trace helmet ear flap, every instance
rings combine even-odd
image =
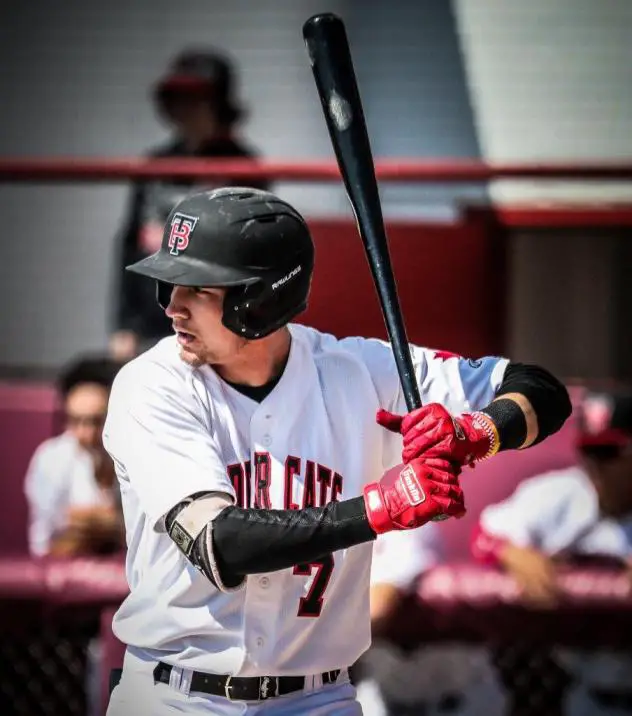
[[[303,270],[287,273],[286,269],[273,277],[245,286],[231,287],[224,298],[223,325],[233,332],[250,340],[262,338],[279,329],[306,308],[311,280],[311,265],[308,270]]]
[[[247,323],[246,318],[247,311],[251,308],[252,304],[258,300],[265,291],[265,286],[263,282],[258,282],[254,284],[234,286],[228,289],[224,298],[222,322],[225,327],[238,335],[251,339],[262,337],[258,331],[251,329]]]

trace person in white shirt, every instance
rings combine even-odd
[[[401,612],[410,613],[420,585],[427,573],[446,559],[441,528],[435,523],[430,523],[418,530],[386,533],[374,542],[370,598],[372,633],[372,644],[355,669],[358,678],[357,689],[364,716],[475,716],[484,712],[489,716],[498,716],[502,713],[503,697],[485,649],[473,644],[461,644],[441,641],[404,647],[399,643],[396,634],[402,622]]]
[[[99,554],[121,550],[124,544],[119,491],[112,460],[103,447],[102,435],[111,385],[121,365],[107,358],[86,356],[72,362],[63,372],[59,381],[59,391],[62,403],[65,424],[63,433],[46,440],[37,447],[30,461],[25,478],[25,491],[29,510],[28,541],[30,553],[35,557],[43,557],[48,555],[69,557],[90,554]]]
[[[578,406],[577,465],[535,476],[522,482],[507,500],[484,509],[472,543],[474,555],[483,562],[500,566],[514,576],[522,588],[523,599],[529,607],[551,609],[557,606],[559,598],[557,576],[560,565],[595,563],[611,565],[629,571],[632,580],[632,392],[622,389],[609,391],[586,391]],[[609,713],[608,704],[618,713],[632,711],[632,660],[612,657],[598,651],[569,657],[569,653],[545,649],[546,653],[518,655],[530,673],[531,681],[519,677],[512,681],[511,668],[518,669],[517,661],[513,666],[507,655],[502,656],[513,701],[512,714],[524,713],[529,699],[520,685],[528,689],[541,669],[543,685],[549,688],[549,713],[562,713],[567,695],[573,698],[573,713]],[[570,690],[571,678],[578,679],[582,697]]]
[[[395,360],[389,343],[365,338],[338,338],[290,321],[307,306],[315,251],[306,221],[291,205],[272,194],[246,186],[193,193],[174,206],[166,223],[160,251],[128,268],[157,282],[158,295],[176,333],[122,367],[113,385],[103,441],[114,462],[121,489],[127,536],[127,574],[131,592],[114,617],[113,632],[127,646],[122,676],[110,699],[108,716],[215,713],[358,714],[360,710],[347,670],[370,644],[369,590],[372,544],[378,534],[416,528],[434,519],[464,514],[464,498],[459,482],[461,468],[504,449],[526,448],[558,430],[571,412],[567,389],[546,370],[490,356],[476,361],[412,345],[410,352],[424,407],[407,415]]]
[[[370,648],[361,658],[355,669],[358,700],[362,706],[364,716],[393,716],[421,708],[418,685],[419,677],[410,682],[408,665],[411,659],[393,644],[389,638],[389,628],[398,611],[405,606],[406,601],[425,572],[442,560],[441,534],[437,524],[429,523],[418,530],[390,532],[380,536],[374,543],[371,571],[370,608],[372,643]]]

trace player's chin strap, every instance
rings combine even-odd
[[[244,585],[245,577],[231,579],[221,576],[213,553],[212,542],[212,522],[223,509],[232,504],[232,500],[225,494],[213,492],[204,492],[194,494],[171,509],[164,520],[167,532],[176,545],[192,564],[200,571],[222,592],[236,591]]]

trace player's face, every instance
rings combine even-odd
[[[600,505],[604,513],[613,516],[623,515],[632,511],[632,454],[618,452],[614,450],[609,454],[607,450],[603,450],[603,454],[591,455],[585,458],[589,474],[598,496]]]
[[[66,419],[66,428],[76,439],[82,447],[90,451],[98,451],[102,449],[102,432],[107,410],[108,392],[103,386],[91,384],[81,384],[72,389],[66,399],[65,407]]]
[[[170,301],[166,309],[166,314],[172,321],[181,353],[181,358],[190,365],[200,365],[204,364],[219,365],[227,363],[237,355],[248,342],[227,329],[222,323],[223,305],[226,290],[219,288],[202,288],[177,286],[172,289]]]
[[[166,100],[167,117],[180,135],[186,139],[197,140],[210,134],[216,127],[215,115],[207,95],[198,95],[194,93],[171,93]]]

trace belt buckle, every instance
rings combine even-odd
[[[232,687],[231,683],[232,677],[231,675],[228,675],[225,682],[224,687],[225,693],[225,697],[230,700],[233,700],[231,694],[230,695],[230,690]]]
[[[280,686],[279,681],[279,677],[274,677],[264,676],[259,678],[259,700],[262,701],[274,696],[278,696]],[[271,690],[271,686],[274,686],[272,694]]]

